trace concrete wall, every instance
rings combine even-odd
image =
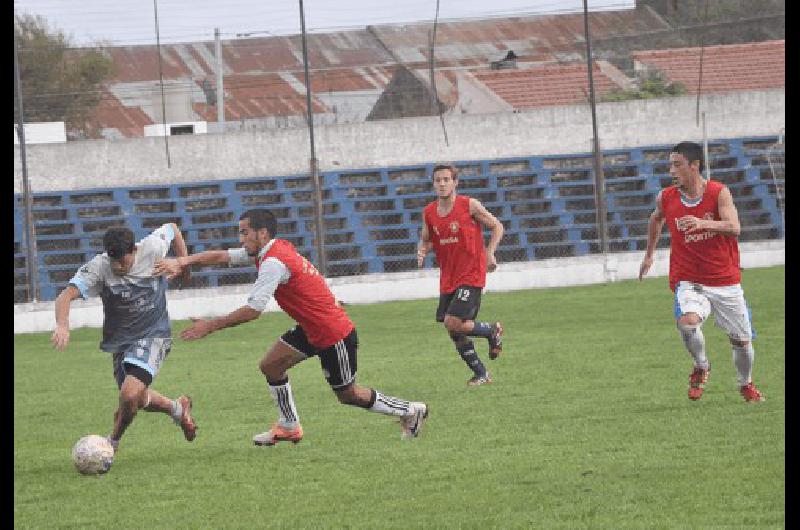
[[[92,140],[49,145],[31,145],[27,151],[29,180],[34,192],[137,185],[187,183],[203,180],[298,174],[308,172],[309,149],[307,129],[300,128],[208,135],[169,137],[171,168],[167,167],[164,138],[146,138],[108,141]],[[450,146],[445,144],[438,116],[317,127],[315,141],[321,170],[379,167],[446,160],[467,160],[521,156],[591,152],[592,125],[589,105],[559,107],[516,113],[445,116]],[[685,139],[702,140],[702,129],[695,121],[696,97],[675,98],[598,104],[598,133],[604,149],[675,143]],[[773,135],[785,126],[785,90],[773,90],[702,96],[702,108],[706,113],[708,139]],[[18,194],[22,190],[19,148],[15,146],[14,189]]]
[[[567,258],[557,258],[532,262],[500,264],[497,270],[487,276],[486,292],[541,288],[591,284],[637,278],[643,252],[610,253],[606,259],[598,255]],[[353,304],[415,299],[438,298],[438,270],[427,270],[386,274],[375,274],[329,279],[328,283],[339,300]],[[250,285],[214,288],[168,291],[168,306],[171,317],[176,320],[192,317],[212,317],[224,315],[245,304]],[[52,331],[55,324],[53,302],[15,304],[14,317],[14,334]],[[785,245],[783,240],[740,243],[741,264],[743,268],[765,267],[785,264]],[[71,328],[102,326],[103,314],[100,298],[73,301],[70,317]],[[663,277],[669,272],[668,250],[656,250],[648,277]],[[279,310],[273,299],[267,307],[268,312]],[[664,297],[670,296],[666,279],[664,279]]]

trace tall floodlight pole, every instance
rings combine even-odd
[[[606,222],[607,212],[602,154],[600,148],[597,125],[595,95],[593,79],[593,63],[588,18],[588,9],[587,0],[583,0],[585,37],[587,50],[587,61],[589,82],[591,114],[592,119],[595,183],[595,193],[597,217],[597,222],[601,251],[605,255],[608,250]]]
[[[315,152],[313,117],[309,72],[304,14],[303,0],[299,0],[302,37],[302,48],[304,67],[304,77],[306,88],[307,117],[310,141],[310,169],[314,190],[317,263],[317,267],[323,276],[327,275],[327,260],[325,254],[322,196],[318,163]]]
[[[32,196],[28,177],[26,157],[26,144],[24,128],[23,98],[18,57],[17,32],[15,27],[14,36],[14,55],[15,87],[17,95],[18,118],[17,131],[19,140],[23,185],[23,199],[25,215],[26,253],[26,267],[28,279],[28,301],[38,302],[38,270],[36,266],[37,258],[32,211]]]

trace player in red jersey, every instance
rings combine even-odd
[[[653,264],[653,253],[665,222],[671,234],[670,253],[669,284],[675,295],[675,318],[684,343],[694,362],[694,367],[689,379],[688,397],[693,400],[701,399],[710,369],[705,349],[705,341],[701,328],[709,314],[714,315],[716,325],[727,333],[733,350],[733,358],[741,394],[746,401],[762,401],[763,397],[753,384],[751,377],[754,354],[752,343],[753,333],[750,314],[740,283],[739,253],[737,239],[740,232],[739,218],[730,190],[718,181],[702,179],[704,159],[701,145],[690,142],[681,142],[674,147],[669,155],[670,173],[676,184],[660,191],[656,199],[656,207],[649,220],[647,249],[639,271],[640,281]]]
[[[437,322],[443,322],[462,359],[473,370],[474,376],[466,382],[472,387],[491,382],[491,378],[476,352],[470,336],[484,337],[489,341],[489,359],[496,359],[502,350],[503,329],[500,322],[489,323],[475,320],[480,306],[481,294],[486,282],[486,273],[495,271],[497,264],[494,253],[504,233],[503,225],[476,199],[457,194],[458,174],[454,165],[435,165],[433,172],[433,184],[439,199],[425,206],[417,256],[421,268],[430,249],[434,250],[440,270],[440,300],[436,315]],[[488,245],[484,247],[482,227],[490,228],[491,236]]]
[[[300,442],[303,435],[287,373],[288,369],[313,356],[319,357],[324,375],[341,403],[360,407],[370,411],[398,417],[401,423],[403,439],[417,436],[428,413],[427,404],[420,402],[411,402],[386,395],[355,383],[358,341],[355,327],[330,290],[325,280],[307,259],[299,254],[290,242],[276,238],[277,223],[273,213],[263,209],[253,209],[242,213],[239,222],[239,237],[244,248],[215,251],[207,251],[176,259],[158,261],[156,272],[172,277],[190,265],[237,264],[250,265],[255,258],[258,275],[246,304],[225,316],[207,320],[193,319],[193,325],[182,331],[180,336],[185,340],[200,339],[215,331],[245,323],[260,317],[270,298],[274,297],[278,305],[298,324],[276,341],[260,362],[260,368],[267,380],[270,394],[278,409],[278,420],[268,431],[255,435],[252,441],[257,445],[273,445],[280,441]]]

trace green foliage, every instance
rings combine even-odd
[[[257,363],[262,354],[291,323],[282,313],[267,313],[258,320],[191,343],[178,339],[152,387],[167,395],[191,394],[199,436],[190,445],[165,415],[140,412],[125,435],[112,470],[102,477],[82,477],[72,467],[69,450],[80,435],[109,432],[117,399],[109,356],[98,351],[99,329],[75,329],[67,352],[53,351],[47,333],[14,336],[14,528],[454,528],[497,529],[785,528],[785,267],[743,270],[743,283],[757,331],[754,377],[767,401],[747,404],[738,395],[729,343],[710,321],[704,329],[713,370],[702,401],[692,402],[685,397],[691,364],[674,325],[671,294],[665,277],[600,285],[483,294],[480,319],[502,319],[506,332],[503,356],[488,362],[486,341],[475,338],[476,348],[493,375],[493,384],[473,389],[464,385],[469,375],[441,324],[435,323],[436,293],[428,300],[346,306],[359,331],[358,381],[394,396],[427,401],[432,412],[419,438],[401,442],[399,426],[389,418],[337,403],[314,358],[292,369],[290,376],[306,437],[299,445],[254,448],[250,436],[266,429],[276,413]],[[175,322],[176,335],[188,323]]]
[[[25,122],[56,121],[66,121],[68,130],[80,130],[87,136],[93,136],[95,132],[86,130],[86,117],[101,99],[100,84],[112,76],[114,71],[113,62],[103,53],[102,48],[71,48],[70,40],[62,31],[49,28],[45,19],[39,16],[24,14],[15,16],[15,25],[25,117]],[[19,121],[16,99],[14,104],[15,124]]]
[[[679,82],[668,82],[660,72],[649,72],[638,81],[638,88],[628,90],[616,89],[605,94],[601,97],[601,101],[606,102],[612,102],[639,99],[646,99],[661,98],[679,96],[686,94],[686,86]]]

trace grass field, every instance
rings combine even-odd
[[[360,336],[358,381],[392,395],[427,402],[432,412],[419,439],[401,442],[399,426],[386,417],[339,405],[322,376],[316,359],[292,369],[291,379],[306,438],[299,444],[262,448],[252,446],[250,436],[267,428],[276,414],[257,364],[265,348],[291,324],[285,314],[267,313],[259,320],[191,344],[178,340],[153,387],[171,397],[185,392],[193,396],[199,437],[190,445],[165,415],[141,413],[126,434],[112,471],[98,478],[76,474],[69,457],[72,444],[85,433],[108,434],[117,395],[108,356],[98,351],[99,329],[75,330],[67,352],[52,351],[47,333],[14,337],[14,512],[16,528],[592,528],[784,528],[785,267],[745,270],[742,281],[757,331],[754,380],[768,400],[746,404],[738,394],[730,348],[721,331],[710,323],[704,327],[712,372],[703,400],[691,403],[685,395],[691,363],[672,321],[672,298],[665,277],[592,286],[484,294],[480,318],[502,320],[506,329],[505,352],[497,361],[487,361],[485,341],[475,342],[494,379],[493,385],[467,389],[468,372],[441,326],[433,322],[434,299],[347,307]]]

